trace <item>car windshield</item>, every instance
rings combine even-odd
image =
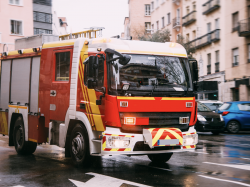
[[[122,65],[118,63],[118,60],[113,63],[110,67],[111,77],[111,89],[120,90],[122,83],[129,83],[129,90],[134,91],[155,91],[153,92],[162,91],[192,91],[191,77],[188,63],[187,59],[176,57],[159,56],[151,55],[133,55],[132,53],[130,62],[126,65]]]
[[[226,110],[230,108],[231,104],[229,103],[225,103],[218,109],[221,110]]]
[[[214,111],[218,109],[216,108],[218,108],[223,105],[220,103],[202,103],[205,105],[210,108],[210,109]]]
[[[211,108],[209,108],[205,105],[199,102],[197,102],[198,104],[198,112],[202,112],[213,111],[209,109]]]

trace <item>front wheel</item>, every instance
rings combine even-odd
[[[77,124],[74,128],[71,133],[70,140],[70,149],[71,157],[73,161],[76,166],[86,165],[89,160],[90,156],[89,149],[89,143],[87,131],[85,127],[83,127],[79,124]]]
[[[22,117],[18,117],[18,118],[15,123],[13,133],[13,139],[15,148],[17,153],[25,155],[26,154],[30,154],[34,153],[37,147],[37,143],[28,141],[25,141],[25,130]]]
[[[164,163],[168,161],[169,159],[170,161],[170,159],[173,154],[174,153],[164,153],[162,154],[149,154],[148,157],[153,163]]]
[[[240,124],[236,121],[230,121],[227,126],[227,130],[231,133],[238,133],[240,129]]]

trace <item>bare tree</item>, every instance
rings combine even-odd
[[[195,54],[196,49],[194,44],[192,43],[187,39],[185,39],[185,37],[181,35],[180,35],[177,40],[177,43],[181,44],[186,50],[187,52],[188,58],[193,58],[192,55],[194,52]]]
[[[150,30],[142,29],[138,29],[133,33],[136,33],[137,39],[143,41],[159,42],[163,43],[168,42],[170,41],[170,37],[171,35],[169,29],[159,30],[153,33],[152,34]]]

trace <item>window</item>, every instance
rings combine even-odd
[[[44,13],[38,12],[33,12],[33,20],[36,21],[48,23],[52,23],[52,16],[53,15]]]
[[[145,28],[147,32],[150,32],[151,28],[151,22],[145,22]]]
[[[248,44],[248,63],[250,63],[250,44]]]
[[[64,52],[56,53],[56,65],[55,80],[58,81],[69,81],[70,62],[70,52],[68,51],[69,52]]]
[[[193,39],[196,39],[196,30],[194,30],[192,31],[193,35]]]
[[[189,34],[186,34],[186,40],[188,43],[189,39]]]
[[[233,14],[232,15],[232,32],[237,31],[238,27],[238,12],[237,12]]]
[[[11,20],[10,22],[11,26],[11,34],[22,35],[23,34],[22,31],[22,21]]]
[[[151,13],[154,9],[154,2],[151,2]]]
[[[168,24],[172,23],[171,22],[170,12],[169,14],[168,12],[167,16]]]
[[[154,32],[154,24],[152,24],[152,32]]]
[[[219,29],[219,18],[218,18],[216,19],[215,20],[215,29]]]
[[[219,72],[220,71],[219,68],[219,61],[220,63],[219,56],[219,50],[217,51],[215,51],[215,72]]]
[[[52,34],[52,30],[42,29],[38,28],[34,28],[34,35],[41,34]]]
[[[239,109],[239,110],[244,111],[250,111],[250,103],[242,103],[237,105]]]
[[[207,66],[207,74],[211,74],[211,53],[207,54],[207,61],[208,59]]]
[[[162,28],[166,27],[165,26],[164,16],[163,18],[162,16]]]
[[[147,4],[145,6],[145,14],[146,16],[150,15],[150,6],[151,5]]]
[[[157,32],[159,29],[159,21],[156,22],[157,28]]]
[[[193,11],[197,10],[196,9],[196,5],[194,1],[193,6]]]
[[[156,8],[158,8],[159,4],[159,0],[156,0]]]
[[[232,103],[225,103],[218,109],[221,110],[228,110],[230,108],[231,104]]]
[[[233,66],[237,66],[239,63],[239,53],[238,48],[236,48],[232,50],[233,58]]]
[[[9,0],[9,4],[14,5],[21,5],[21,1],[20,3],[21,0]]]
[[[188,13],[189,15],[190,10],[188,5],[186,8],[187,15]]]

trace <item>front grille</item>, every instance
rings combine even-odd
[[[189,117],[190,120],[191,114],[190,112],[129,112],[121,112],[120,114],[120,118],[122,126],[122,132],[127,132],[142,133],[144,127],[145,128],[178,128],[183,131],[187,131],[189,126],[189,124],[179,124],[179,117]],[[149,119],[149,124],[141,125],[124,125],[124,117],[148,117]]]
[[[168,150],[181,149],[181,147],[179,146],[163,146],[155,147],[151,149],[148,144],[144,144],[144,142],[142,141],[140,141],[136,143],[134,147],[133,151],[153,151]]]
[[[191,113],[189,112],[138,112],[135,113],[120,113],[121,124],[123,124],[124,120],[124,117],[148,117],[149,119],[149,125],[152,126],[157,125],[155,126],[162,125],[162,126],[169,125],[179,125],[179,117],[189,117],[190,120]]]
[[[220,118],[207,118],[205,119],[209,122],[216,122],[214,123],[219,122],[221,121]]]

